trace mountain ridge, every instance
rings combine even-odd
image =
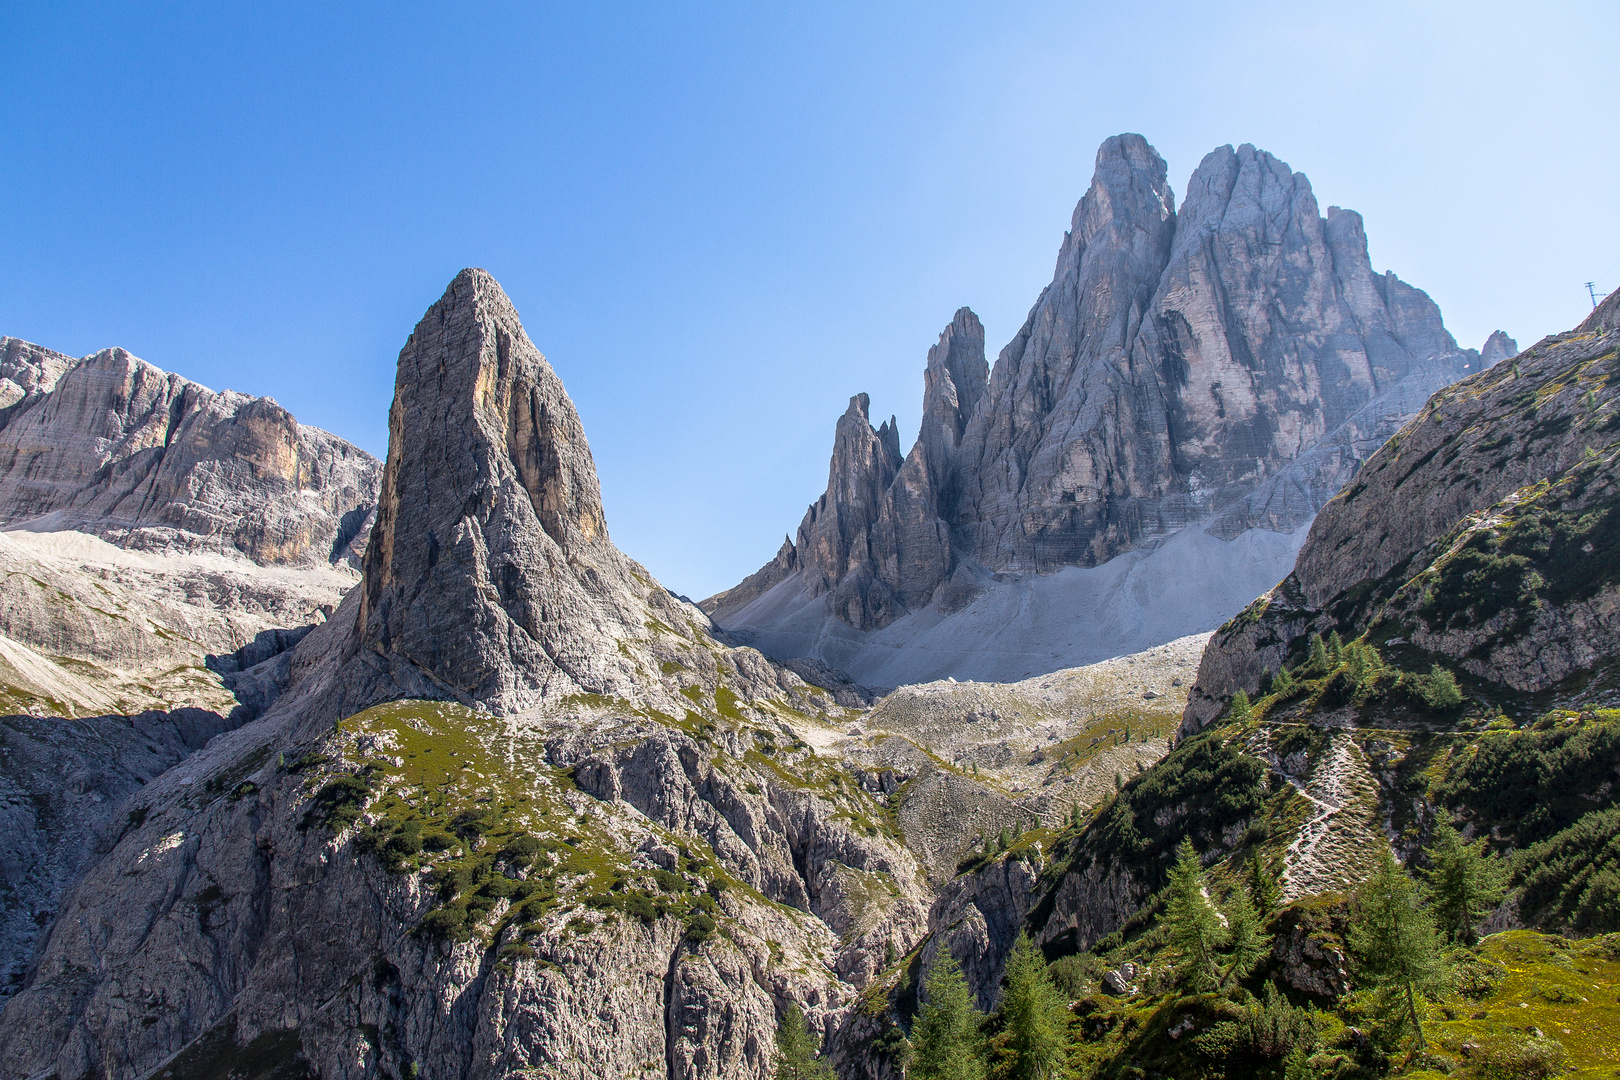
[[[770,563],[701,605],[728,631],[782,660],[802,656],[843,669],[858,681],[885,685],[966,672],[893,658],[893,644],[983,601],[1004,606],[997,587],[1074,569],[1096,569],[1129,552],[1150,552],[1184,530],[1203,530],[1225,542],[1256,529],[1293,535],[1435,389],[1482,364],[1480,352],[1458,348],[1429,297],[1392,275],[1372,272],[1361,216],[1333,206],[1322,216],[1306,177],[1248,144],[1214,150],[1195,169],[1179,214],[1163,160],[1139,135],[1121,135],[1102,143],[1092,184],[1077,206],[1059,251],[1054,277],[992,369],[985,362],[983,329],[969,308],[960,309],[928,354],[920,435],[903,459],[892,428],[871,428],[865,396],[858,394],[838,424],[827,489]],[[1152,640],[1130,641],[1137,648],[1213,627],[1248,601],[1239,588]],[[1013,678],[1102,658],[1083,648],[973,676]],[[1234,568],[1263,550],[1277,552],[1260,576],[1285,574],[1294,549],[1268,542],[1232,552]],[[1044,628],[1052,640],[1098,635],[1060,621]],[[1499,331],[1490,342],[1493,359],[1507,355],[1513,342]]]

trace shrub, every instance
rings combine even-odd
[[[367,769],[355,774],[340,775],[322,786],[314,796],[312,805],[304,816],[300,827],[306,830],[318,824],[324,824],[334,835],[357,821],[371,792],[371,771]]]
[[[651,875],[661,890],[671,893],[681,893],[687,890],[686,881],[680,875],[660,869],[651,870]]]
[[[1431,712],[1440,713],[1446,712],[1462,704],[1464,699],[1452,672],[1434,663],[1428,673],[1419,674],[1403,673],[1397,685],[1413,701]]]
[[[453,942],[464,942],[470,940],[472,930],[470,913],[466,905],[452,904],[429,912],[422,920],[418,927],[418,933],[429,938]]]
[[[535,837],[527,833],[521,833],[508,840],[502,848],[499,854],[501,858],[518,865],[525,865],[541,851],[541,842]]]
[[[713,936],[717,930],[717,922],[708,914],[701,911],[696,911],[688,918],[686,935],[688,939],[697,944],[701,944]]]
[[[1620,723],[1609,721],[1548,730],[1489,733],[1481,739],[1478,750],[1446,779],[1437,792],[1441,802],[1452,807],[1466,807],[1494,822],[1501,822],[1517,847],[1527,847],[1570,827],[1593,809],[1594,798],[1611,801],[1600,788],[1620,767]]]
[[[1520,907],[1545,922],[1568,925],[1587,933],[1620,930],[1620,808],[1612,807],[1589,814],[1549,839],[1521,851],[1515,858],[1516,877],[1522,884]]]
[[[1560,1042],[1551,1038],[1510,1035],[1483,1039],[1471,1056],[1474,1072],[1484,1080],[1540,1080],[1560,1075],[1565,1071],[1567,1052]]]
[[[626,914],[639,919],[645,923],[653,923],[659,916],[659,910],[650,897],[639,891],[634,891],[624,894],[620,907]]]
[[[1093,969],[1097,962],[1094,957],[1079,955],[1069,955],[1052,962],[1048,968],[1053,981],[1061,994],[1069,1000],[1077,1000],[1085,996],[1098,980]]]

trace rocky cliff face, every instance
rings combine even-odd
[[[108,349],[77,361],[16,339],[0,337],[0,527],[90,532],[132,550],[204,552],[240,555],[260,565],[304,565],[341,562],[359,551],[374,503],[380,466],[370,455],[325,432],[302,425],[272,400],[213,391],[158,369],[120,349]]]
[[[1091,568],[1195,526],[1227,542],[1254,528],[1287,534],[1298,530],[1432,391],[1484,364],[1480,353],[1457,348],[1429,297],[1391,275],[1372,272],[1360,215],[1331,206],[1323,217],[1307,179],[1254,146],[1216,149],[1195,170],[1178,214],[1162,158],[1139,136],[1124,134],[1102,144],[1092,185],[1078,205],[1059,252],[1055,276],[991,372],[983,359],[983,329],[969,310],[960,311],[928,356],[922,432],[902,462],[892,433],[870,428],[863,403],[840,420],[827,493],[810,508],[796,538],[761,572],[703,605],[721,624],[775,654],[816,640],[816,632],[782,633],[821,614],[861,633],[875,632],[927,608],[929,625],[956,613],[988,590],[988,576],[1046,574],[1072,567]],[[1492,337],[1492,357],[1508,354],[1512,339]],[[1233,549],[1234,567],[1253,557],[1247,549]],[[1227,614],[1246,600],[1223,596]]]
[[[797,1002],[850,1074],[880,1076],[884,1022],[854,1010],[857,995],[891,956],[905,956],[926,929],[927,883],[879,800],[798,735],[842,716],[825,694],[752,652],[715,641],[701,612],[664,591],[609,542],[589,453],[572,406],[489,275],[465,271],[425,317],[401,354],[385,480],[360,586],[286,656],[285,689],[260,718],[221,735],[144,785],[107,783],[106,854],[93,850],[59,905],[21,987],[0,1016],[0,1067],[16,1074],[199,1077],[237,1070],[253,1075],[500,1077],[537,1069],[558,1076],[766,1077],[778,1012]]]
[[[1391,633],[1488,681],[1526,692],[1545,691],[1597,669],[1613,656],[1615,596],[1609,571],[1617,438],[1616,357],[1620,320],[1611,298],[1576,330],[1544,339],[1520,355],[1435,394],[1415,419],[1371,457],[1354,482],[1328,504],[1313,525],[1293,571],[1278,587],[1217,633],[1204,657],[1183,725],[1190,732],[1209,722],[1236,690],[1256,691],[1262,674],[1297,660],[1312,632],[1353,637],[1379,622],[1399,627]]]
[[[607,532],[594,465],[579,418],[554,372],[528,339],[509,300],[488,274],[464,271],[419,323],[400,355],[396,395],[390,414],[390,446],[357,614],[359,653],[395,686],[390,695],[445,697],[509,713],[578,692],[641,699],[646,670],[616,648],[620,641],[644,638],[650,620],[690,637],[690,614],[611,544]]]

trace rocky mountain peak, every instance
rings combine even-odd
[[[1480,366],[1480,354],[1458,348],[1430,297],[1392,275],[1373,272],[1361,215],[1332,206],[1324,217],[1307,178],[1253,145],[1218,147],[1193,171],[1179,212],[1162,157],[1138,134],[1107,139],[1060,245],[1054,275],[981,384],[982,327],[963,309],[929,353],[918,444],[879,492],[887,468],[869,468],[855,451],[878,437],[858,409],[839,421],[832,486],[807,514],[793,560],[779,557],[741,585],[704,603],[718,622],[780,659],[809,654],[875,686],[943,677],[1018,678],[1211,628],[1244,604],[1262,547],[1269,581],[1286,574],[1298,533],[1375,448],[1410,418],[1433,391]],[[1101,564],[1180,536],[1187,556],[1226,567],[1204,577],[1233,583],[1168,622],[1159,611],[1113,616],[1121,597],[1063,596],[1031,605],[1013,574],[1044,594],[1059,570],[1098,570],[1096,589],[1113,589]],[[960,649],[941,621],[1027,630],[1028,620],[1009,611],[1041,610],[1052,623],[1035,639],[1067,643],[1036,655],[1022,639],[990,664],[991,649]],[[933,604],[910,660],[898,656],[912,636],[886,627]],[[1075,611],[1097,609],[1095,631],[1074,626]],[[851,631],[886,631],[881,649]],[[805,547],[807,531],[840,540]],[[1142,628],[1138,637],[1121,637],[1121,623]]]
[[[346,563],[367,528],[381,464],[360,449],[324,431],[301,425],[274,400],[212,390],[160,369],[120,348],[108,348],[78,360],[8,337],[0,345],[0,527],[46,532],[74,530],[95,534],[123,548],[148,551],[203,551],[244,558],[260,565],[313,565]]]
[[[76,362],[74,358],[16,338],[0,336],[0,428],[4,427],[12,417],[22,411],[19,407],[54,389],[61,378]]]
[[[1519,351],[1516,341],[1501,330],[1496,330],[1489,336],[1480,351],[1480,369],[1517,355]]]
[[[576,410],[551,366],[530,341],[509,298],[486,271],[471,268],[460,273],[417,325],[401,352],[377,520],[365,558],[358,623],[359,643],[367,655],[380,659],[398,694],[452,698],[507,713],[568,693],[630,694],[635,680],[634,667],[615,649],[617,641],[644,633],[649,592],[632,565],[609,541],[594,463]]]

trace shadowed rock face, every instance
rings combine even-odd
[[[374,502],[380,465],[371,455],[323,431],[302,425],[271,399],[215,392],[139,360],[122,349],[108,349],[77,361],[12,338],[0,339],[0,527],[87,531],[131,550],[238,553],[261,565],[336,563],[350,557],[356,540],[361,540]]]
[[[863,450],[893,438],[870,428],[863,405],[840,420],[827,493],[811,507],[794,541],[756,575],[703,605],[721,624],[749,636],[748,605],[795,574],[808,598],[825,597],[829,617],[870,632],[936,602],[945,616],[970,598],[984,572],[1022,574],[1094,566],[1195,524],[1226,540],[1254,527],[1290,533],[1305,525],[1374,448],[1410,417],[1431,392],[1482,365],[1480,353],[1458,348],[1429,297],[1391,275],[1372,272],[1360,215],[1331,207],[1324,218],[1306,178],[1254,146],[1217,148],[1194,171],[1179,215],[1160,155],[1138,135],[1107,139],[1058,253],[1055,276],[990,371],[983,354],[983,329],[970,310],[961,309],[928,355],[921,433],[906,459]],[[1513,352],[1511,338],[1492,338],[1493,358]],[[821,541],[836,521],[837,545]]]
[[[636,670],[615,649],[618,640],[643,634],[649,608],[670,603],[609,541],[593,460],[577,413],[552,368],[528,338],[509,299],[486,271],[465,269],[424,316],[401,352],[377,519],[364,560],[364,581],[358,618],[359,646],[372,656],[420,676],[419,696],[446,696],[507,712],[567,693],[631,694]]]

